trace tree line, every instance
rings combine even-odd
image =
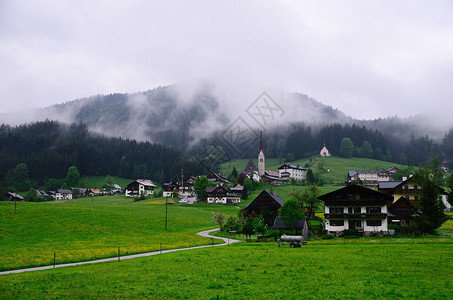
[[[85,125],[75,123],[70,125],[62,124],[55,121],[46,121],[13,127],[0,124],[0,173],[6,176],[7,181],[19,190],[27,190],[31,187],[44,186],[49,180],[54,182],[67,177],[68,167],[75,166],[82,176],[94,175],[103,176],[108,175],[134,179],[139,178],[149,178],[157,182],[161,183],[179,178],[181,173],[181,150],[167,146],[119,138],[106,137],[96,134],[90,133]],[[198,174],[202,171],[199,163],[193,157],[186,157],[184,161],[185,174]]]
[[[342,143],[344,138],[348,138],[352,143],[352,156],[370,158],[402,164],[410,164],[416,166],[421,166],[428,162],[432,154],[442,160],[453,162],[453,130],[448,131],[442,140],[434,140],[428,136],[400,136],[382,132],[376,129],[371,129],[364,126],[344,124],[334,124],[317,127],[308,126],[303,123],[294,123],[294,124],[277,128],[270,128],[263,133],[263,145],[266,158],[278,158],[284,161],[291,161],[319,154],[324,143],[333,156],[351,157],[342,151]],[[257,138],[254,144],[241,153],[237,153],[229,144],[220,138],[221,132],[217,132],[212,137],[200,141],[197,146],[192,148],[192,154],[197,155],[204,152],[211,145],[221,146],[229,159],[257,157],[259,142]]]

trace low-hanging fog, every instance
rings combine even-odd
[[[75,3],[60,1],[6,1],[0,2],[0,115],[0,121],[15,124],[48,118],[70,122],[76,120],[80,109],[94,99],[89,96],[126,93],[124,102],[128,115],[112,120],[100,111],[90,126],[94,131],[140,139],[149,139],[149,131],[155,128],[164,136],[167,129],[173,127],[175,121],[186,122],[192,136],[199,137],[211,131],[221,130],[240,116],[253,127],[261,127],[245,111],[265,90],[280,106],[285,113],[273,125],[296,121],[321,123],[333,120],[373,119],[397,116],[408,119],[427,133],[436,132],[439,136],[453,125],[450,116],[453,87],[449,81],[453,74],[453,7],[450,1],[425,2],[421,1],[314,2],[304,1],[198,1],[194,2],[174,1],[168,3],[155,1],[79,1]],[[155,95],[139,92],[172,85],[170,96],[158,101]],[[325,113],[325,109],[303,95],[310,97],[339,111],[335,115]],[[68,105],[37,111],[33,110],[69,101],[83,98]],[[200,100],[199,94],[207,96]],[[195,119],[186,120],[187,115]]]

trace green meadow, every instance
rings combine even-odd
[[[162,244],[162,249],[167,249],[199,245],[207,243],[205,238],[199,237],[195,233],[202,230],[216,227],[211,220],[214,211],[221,211],[227,215],[237,215],[238,208],[230,206],[220,206],[208,209],[208,205],[195,206],[183,205],[168,205],[167,231],[164,230],[165,224],[165,200],[152,198],[134,203],[133,199],[122,196],[103,196],[98,197],[59,201],[35,203],[17,202],[17,212],[14,214],[14,202],[0,202],[0,270],[5,270],[52,264],[54,252],[56,256],[56,263],[63,263],[115,256],[119,247],[122,255],[159,250]]]
[[[405,168],[406,166],[378,160],[363,158],[320,157],[318,156],[313,159],[310,168],[314,171],[312,172],[327,184],[341,184],[345,181],[349,170],[373,170],[388,169],[393,166],[400,168]],[[248,162],[248,159],[235,159],[221,165],[221,172],[224,176],[230,174],[234,166],[238,170],[244,170]],[[278,168],[285,162],[280,159],[266,159],[266,170],[278,171]],[[304,166],[309,162],[309,158],[306,158],[290,162],[290,164]],[[253,159],[255,165],[257,165],[257,159]]]
[[[99,297],[179,299],[281,299],[340,299],[349,298],[358,299],[381,298],[426,299],[450,299],[453,292],[453,244],[451,240],[421,239],[381,240],[375,243],[365,243],[355,240],[314,241],[301,248],[291,248],[287,245],[277,246],[273,243],[241,243],[220,247],[212,247],[136,259],[18,274],[4,275],[0,285],[0,294],[10,299],[21,299],[25,297],[35,297],[64,298],[73,296],[90,298]]]

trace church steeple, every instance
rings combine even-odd
[[[263,151],[262,138],[262,127],[260,130],[260,146],[259,150],[262,151]]]
[[[260,150],[258,156],[258,172],[260,176],[263,176],[265,173],[265,158],[263,149],[262,136],[262,129],[260,129]]]

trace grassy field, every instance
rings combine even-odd
[[[237,207],[217,205],[213,208],[206,205],[195,206],[183,205],[168,205],[168,230],[164,232],[165,216],[165,200],[152,198],[134,203],[133,199],[122,196],[102,196],[104,197],[84,198],[74,200],[37,203],[17,202],[17,214],[14,214],[14,202],[0,202],[0,270],[12,269],[51,264],[53,260],[53,253],[56,252],[56,262],[60,263],[115,256],[119,247],[122,254],[127,254],[151,251],[160,249],[160,243],[166,249],[205,244],[207,239],[196,236],[196,232],[217,226],[210,220],[214,211],[221,211],[227,215],[237,215]]]
[[[352,298],[357,299],[380,298],[429,299],[450,299],[453,292],[453,244],[451,239],[444,242],[426,239],[417,240],[403,239],[397,242],[387,242],[381,238],[379,243],[365,243],[354,240],[348,240],[338,243],[334,241],[312,242],[301,248],[291,248],[287,245],[278,248],[274,243],[243,243],[220,247],[200,249],[126,261],[98,264],[3,276],[0,286],[0,294],[9,299],[17,299],[47,295],[54,299],[61,295],[76,295],[88,297],[122,297],[188,299],[262,299],[266,298],[275,299],[285,298],[294,299],[337,299]]]
[[[373,170],[388,169],[393,166],[400,168],[404,168],[405,166],[389,162],[363,158],[358,158],[322,157],[313,157],[311,168],[316,176],[318,176],[327,184],[340,184],[345,181],[349,170]],[[230,174],[234,165],[237,170],[244,170],[249,159],[236,159],[221,165],[221,172],[224,176]],[[281,166],[284,162],[278,159],[266,159],[266,169],[269,170],[278,171],[278,167]],[[306,163],[309,163],[309,158],[304,158],[290,163],[296,165],[305,166]],[[254,159],[255,165],[257,165],[257,159]],[[330,172],[326,172],[328,168]]]

